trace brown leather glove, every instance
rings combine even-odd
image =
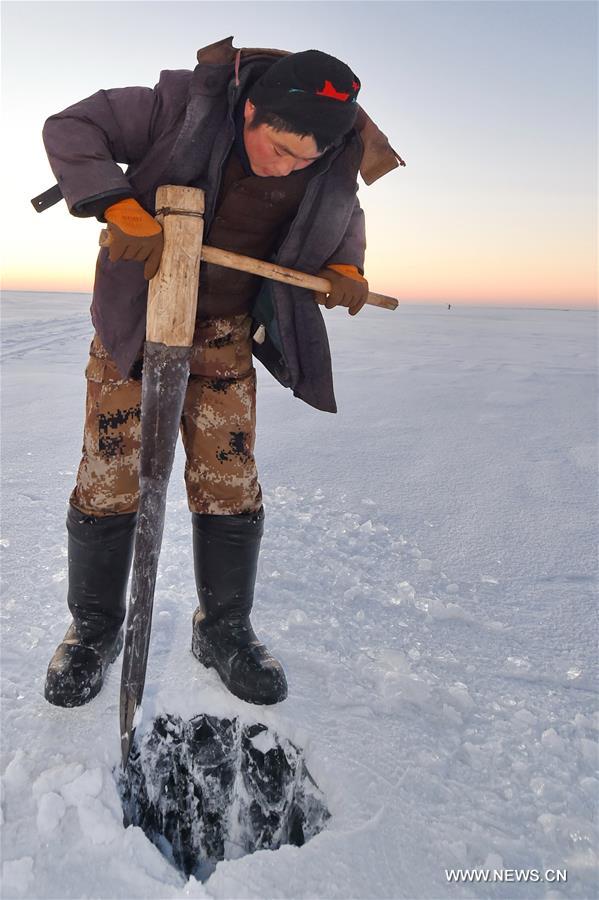
[[[120,259],[144,262],[144,278],[148,280],[154,277],[159,268],[163,247],[163,233],[160,225],[134,198],[126,198],[107,208],[104,213],[110,235],[109,252],[109,259],[114,262]]]
[[[355,266],[351,265],[334,264],[321,270],[318,275],[330,281],[332,290],[328,294],[316,293],[317,300],[325,305],[328,310],[336,306],[346,306],[350,315],[356,315],[365,304],[368,296],[368,283]]]

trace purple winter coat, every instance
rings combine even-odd
[[[205,231],[212,221],[223,166],[234,140],[233,108],[255,66],[285,55],[281,50],[235,50],[231,37],[199,51],[196,70],[163,71],[155,88],[139,87],[102,90],[46,120],[42,135],[53,172],[72,215],[87,216],[86,204],[131,193],[145,209],[154,214],[156,188],[163,184],[197,185],[205,190]],[[365,248],[364,217],[356,196],[358,170],[368,184],[398,165],[397,156],[381,133],[361,110],[355,128],[324,157],[312,164],[313,175],[295,218],[274,259],[276,263],[315,274],[328,263],[352,264],[363,269]],[[308,404],[325,411],[336,412],[328,339],[323,317],[311,291],[265,280],[253,314],[257,324],[265,324],[267,340],[254,346],[254,353],[280,382]],[[91,312],[95,330],[125,378],[129,373],[144,341],[147,293],[142,266],[125,261],[109,262],[107,250],[101,249],[98,258]],[[116,163],[128,164],[125,174]]]

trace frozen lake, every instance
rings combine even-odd
[[[118,708],[119,664],[113,666],[102,694],[78,711],[50,707],[41,695],[46,665],[67,624],[65,510],[79,460],[85,390],[83,371],[92,334],[88,295],[5,293],[2,302],[3,564],[2,727],[3,896],[38,898],[271,898],[593,897],[597,890],[597,763],[597,501],[596,312],[579,310],[404,306],[395,312],[369,308],[353,319],[340,310],[327,312],[339,414],[315,412],[282,388],[259,366],[257,457],[265,499],[266,527],[256,593],[255,628],[287,669],[289,700],[275,708],[254,708],[227,694],[215,674],[199,667],[189,650],[194,600],[190,529],[179,450],[169,494],[142,727],[162,710],[188,717],[203,712],[261,722],[305,748],[310,771],[324,792],[332,817],[325,830],[302,848],[288,847],[221,862],[208,882],[184,881],[137,828],[123,829],[113,772],[119,761]],[[449,884],[446,868],[568,870],[567,884]]]

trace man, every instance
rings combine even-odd
[[[59,706],[79,706],[99,693],[107,667],[120,651],[137,510],[140,427],[141,365],[148,280],[158,271],[162,249],[162,229],[153,217],[156,187],[169,183],[202,187],[206,193],[204,240],[211,245],[325,275],[333,285],[325,306],[343,305],[355,316],[365,303],[369,287],[362,272],[365,244],[363,216],[356,195],[358,170],[368,183],[397,166],[397,157],[382,134],[356,104],[360,81],[345,63],[316,50],[293,54],[269,50],[235,50],[230,38],[200,50],[195,71],[164,71],[156,88],[129,88],[101,91],[47,120],[43,139],[59,187],[47,193],[53,202],[62,195],[74,216],[96,216],[109,224],[110,248],[99,253],[91,315],[96,330],[87,367],[87,398],[83,453],[67,516],[69,571],[68,604],[73,620],[49,665],[45,687],[45,698]],[[193,617],[192,652],[204,665],[214,667],[229,690],[246,701],[271,705],[287,697],[287,683],[282,667],[257,638],[249,620],[265,512],[253,454],[255,433],[255,374],[252,351],[281,383],[315,408],[336,412],[327,337],[320,310],[309,292],[216,266],[202,264],[194,347],[181,427],[186,456],[185,480],[192,517],[194,564],[199,603]],[[44,196],[33,201],[41,211],[48,204]]]

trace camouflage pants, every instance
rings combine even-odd
[[[181,423],[181,434],[186,456],[185,479],[189,509],[196,513],[229,515],[257,511],[263,502],[254,457],[256,375],[252,360],[249,316],[242,315],[197,323],[189,377]],[[134,512],[138,506],[141,381],[133,378],[123,379],[96,334],[91,344],[89,361],[86,369],[87,391],[83,449],[75,487],[70,498],[72,504],[85,514],[100,516]]]

